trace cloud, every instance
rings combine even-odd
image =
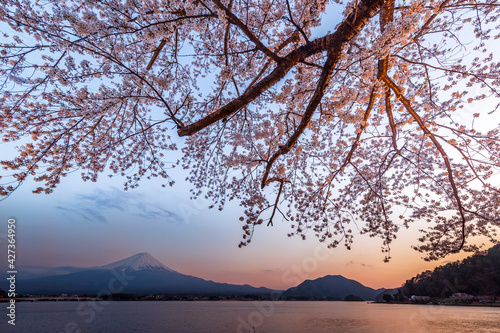
[[[76,214],[89,221],[107,222],[106,218],[103,215],[96,211],[88,208],[83,207],[79,209],[68,208],[66,207],[60,206],[55,207],[60,210],[75,214]]]
[[[359,265],[364,268],[371,268],[375,267],[371,264],[362,263],[360,262],[356,262],[352,260],[351,260],[347,262],[346,265],[347,266],[355,265]]]
[[[158,220],[173,223],[182,223],[181,217],[173,211],[166,209],[143,193],[121,191],[115,188],[109,190],[98,189],[89,194],[78,194],[66,202],[57,206],[57,209],[64,211],[71,214],[75,214],[88,221],[100,222],[103,223],[108,222],[109,216],[117,212],[121,212],[140,217],[147,220]]]

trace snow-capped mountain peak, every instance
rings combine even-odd
[[[158,260],[148,253],[138,253],[134,255],[119,261],[115,262],[102,266],[102,268],[107,269],[123,269],[135,271],[148,270],[161,271],[165,271],[176,272],[169,268],[162,263]]]

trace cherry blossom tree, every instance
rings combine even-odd
[[[350,247],[357,233],[382,238],[382,251],[387,252],[399,229],[419,220],[429,223],[414,249],[426,253],[426,259],[438,259],[452,252],[478,249],[468,238],[481,235],[497,243],[496,232],[500,224],[500,192],[495,177],[500,170],[500,135],[498,119],[500,64],[492,49],[498,46],[500,5],[496,0],[356,0],[345,3],[338,0],[113,0],[3,0],[0,6],[1,131],[3,142],[20,142],[17,157],[3,162],[2,196],[7,196],[29,177],[40,183],[34,193],[50,193],[67,173],[80,169],[83,179],[96,181],[101,172],[125,176],[125,189],[136,187],[142,178],[161,177],[165,186],[174,184],[168,170],[177,165],[189,170],[193,196],[207,195],[220,210],[228,200],[236,200],[244,208],[242,245],[249,244],[258,224],[272,225],[277,218],[290,224],[292,236],[312,234],[333,247],[342,243]],[[175,163],[169,156],[181,141],[183,157]],[[340,9],[337,22],[324,13],[327,7]]]

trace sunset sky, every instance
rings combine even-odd
[[[144,180],[136,190],[123,191],[123,178],[117,177],[109,178],[107,173],[101,175],[97,183],[83,182],[78,171],[66,177],[52,195],[32,194],[37,185],[29,180],[8,198],[0,203],[0,247],[2,255],[1,268],[7,264],[7,219],[14,217],[17,222],[16,260],[18,265],[55,266],[87,266],[104,265],[141,252],[148,252],[169,267],[181,273],[221,282],[285,289],[296,285],[306,279],[313,279],[327,275],[339,274],[373,288],[396,288],[416,274],[446,262],[464,258],[470,254],[456,254],[438,262],[425,262],[420,254],[411,249],[410,245],[416,245],[420,229],[425,228],[425,224],[414,224],[408,230],[402,229],[392,246],[390,263],[383,263],[385,254],[381,252],[382,241],[363,235],[356,236],[351,251],[342,246],[329,250],[311,232],[305,242],[298,237],[286,237],[290,229],[288,222],[276,219],[273,227],[257,226],[251,245],[241,249],[237,247],[242,235],[241,208],[234,202],[230,202],[222,212],[208,208],[210,202],[202,200],[192,201],[188,197],[191,184],[184,181],[187,175],[186,171],[173,169],[171,175],[177,183],[172,188],[161,188],[161,180]],[[0,160],[12,158],[15,151],[13,144],[0,144]],[[470,104],[463,114],[472,115],[476,106]],[[327,30],[326,26],[314,32],[320,36]],[[179,157],[174,155],[172,161]]]
[[[410,249],[410,244],[416,244],[419,226],[414,224],[409,230],[403,230],[392,246],[392,260],[388,263],[383,263],[384,255],[380,250],[381,240],[358,235],[351,252],[342,247],[330,250],[316,240],[312,232],[306,242],[297,237],[287,238],[288,223],[276,221],[274,227],[258,227],[250,246],[239,249],[237,245],[242,234],[239,207],[231,203],[221,212],[215,209],[208,209],[208,202],[189,200],[189,184],[183,181],[182,172],[173,173],[178,181],[173,188],[162,188],[154,181],[145,181],[135,190],[123,191],[120,179],[110,179],[104,176],[96,183],[83,182],[77,173],[70,175],[51,195],[31,194],[36,185],[27,181],[10,197],[0,203],[2,227],[0,237],[2,252],[6,253],[7,218],[14,217],[17,222],[17,265],[68,266],[87,266],[102,265],[119,260],[139,252],[148,252],[169,267],[182,273],[216,281],[284,289],[295,285],[308,278],[312,279],[330,274],[339,274],[373,288],[400,286],[407,279],[427,269],[431,269],[444,261],[427,263],[421,259],[421,254]],[[445,258],[451,260],[463,258],[464,253]]]

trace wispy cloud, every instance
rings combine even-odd
[[[374,266],[372,264],[368,264],[360,262],[356,262],[352,260],[351,260],[346,263],[346,266],[356,265],[360,265],[361,267],[368,268],[373,268]]]
[[[75,214],[86,220],[103,223],[107,221],[113,213],[122,212],[149,220],[158,220],[171,223],[181,223],[182,219],[178,214],[171,210],[164,208],[161,203],[156,202],[143,193],[126,192],[113,188],[109,190],[98,189],[89,194],[79,194],[65,202],[57,206],[58,209],[71,214]]]
[[[64,211],[81,216],[83,218],[86,220],[91,221],[103,222],[107,222],[106,218],[100,213],[97,211],[93,209],[81,207],[82,208],[70,208],[61,206],[57,206],[57,209]]]

